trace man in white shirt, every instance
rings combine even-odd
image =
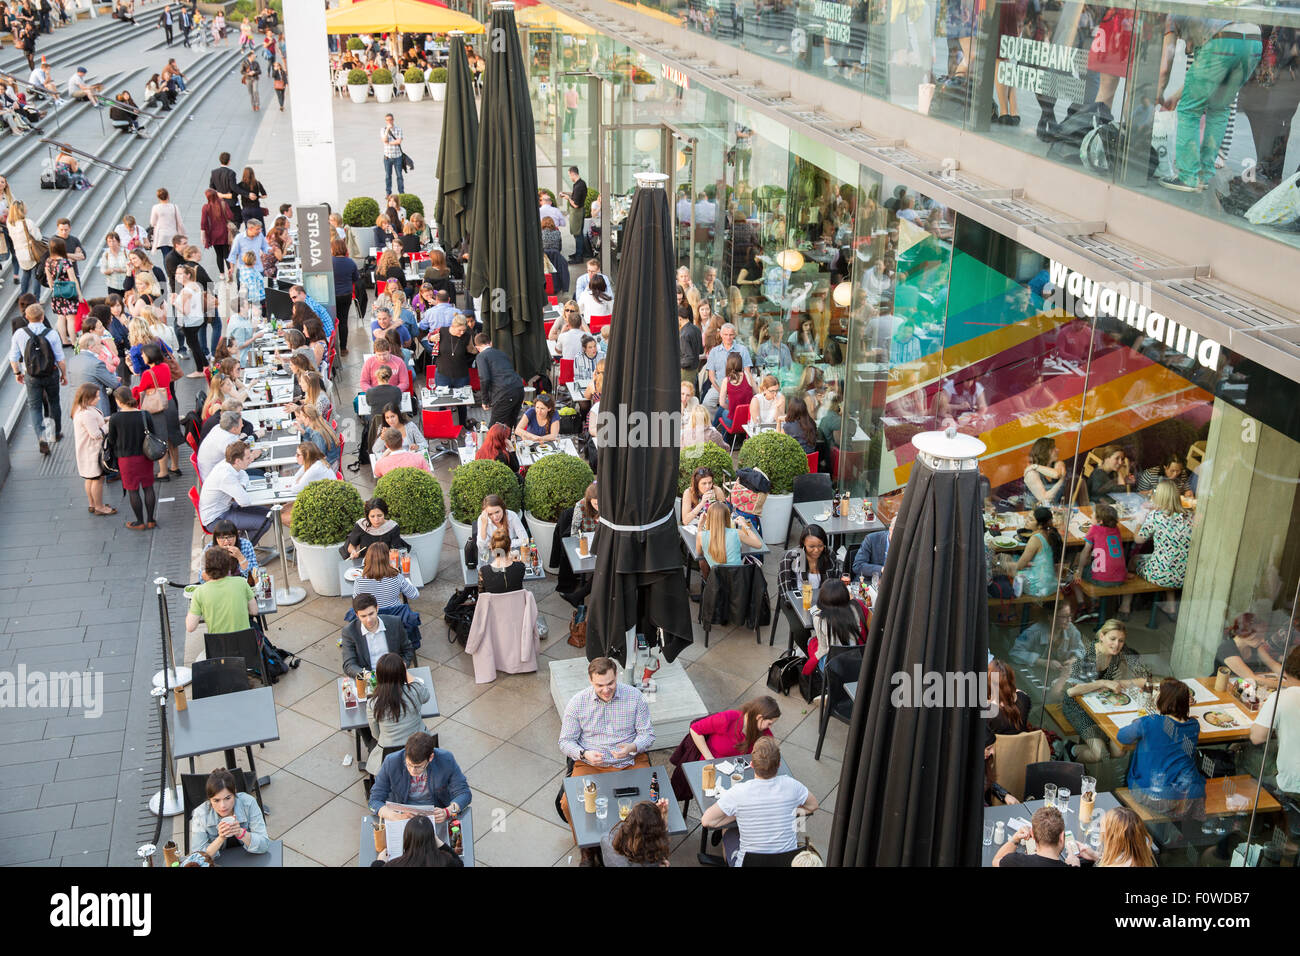
[[[225,461],[225,450],[234,442],[242,440],[243,421],[240,411],[223,411],[217,427],[213,428],[200,444],[197,454],[197,464],[200,481],[206,481],[213,468]],[[254,459],[260,454],[260,450],[253,450],[251,454]]]
[[[788,775],[778,775],[780,760],[779,746],[773,737],[759,737],[751,756],[756,778],[729,787],[719,797],[716,803],[705,811],[701,819],[702,827],[717,828],[733,823],[738,826],[723,833],[723,843],[730,866],[742,866],[746,852],[769,854],[790,852],[798,849],[796,812],[812,813],[819,804],[807,787]]]
[[[605,292],[612,296],[614,292],[611,278],[600,271],[600,263],[598,259],[592,258],[586,261],[586,272],[577,279],[574,289],[573,299],[575,303],[587,289],[592,279],[597,275],[601,275],[605,282]]]
[[[549,217],[553,220],[557,228],[562,229],[568,227],[568,219],[560,209],[550,203],[549,198],[545,192],[539,191],[538,195],[539,209],[539,220]]]
[[[677,223],[689,225],[691,221],[692,207],[688,192],[683,189],[679,189],[675,208]]]
[[[1251,742],[1261,746],[1267,741],[1271,727],[1277,738],[1276,765],[1277,789],[1300,798],[1300,646],[1293,646],[1284,661],[1281,686],[1261,707],[1250,733]]]
[[[200,520],[204,527],[210,527],[217,521],[223,519],[231,521],[238,530],[246,532],[250,542],[255,545],[271,524],[270,514],[265,507],[253,506],[247,490],[248,478],[246,471],[253,459],[253,454],[243,441],[235,441],[225,448],[224,460],[214,466],[202,485],[199,503]]]
[[[53,97],[55,105],[60,105],[62,101],[58,94],[57,86],[43,65],[38,65],[29,76],[29,84],[43,95],[47,94]]]
[[[79,67],[68,82],[68,94],[71,99],[86,99],[96,108],[100,108],[95,96],[102,88],[102,84],[91,84],[86,81],[87,68]]]
[[[697,195],[694,211],[696,226],[712,226],[716,221],[716,206],[709,198],[706,193],[702,192]]]
[[[558,336],[557,344],[563,360],[574,361],[582,351],[582,339],[588,334],[582,330],[582,318],[580,312],[567,312],[567,322],[568,328]]]

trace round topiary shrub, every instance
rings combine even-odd
[[[399,467],[385,474],[376,484],[374,494],[385,501],[388,506],[390,517],[398,523],[402,535],[416,535],[431,532],[442,526],[446,517],[446,509],[441,486],[435,477],[423,469],[412,467]]]
[[[381,67],[375,70],[371,77],[371,83],[375,85],[389,85],[393,84],[393,77],[391,72],[386,68]]]
[[[522,493],[517,476],[509,467],[499,461],[484,459],[462,464],[453,471],[449,494],[452,516],[454,520],[463,524],[472,524],[479,517],[483,498],[490,494],[499,495],[504,501],[508,510],[519,511],[521,507]]]
[[[369,197],[354,197],[346,203],[342,215],[345,225],[356,228],[373,227],[374,223],[380,212],[377,201]]]
[[[335,479],[323,479],[308,484],[299,495],[292,512],[291,531],[293,538],[307,545],[334,546],[345,540],[352,527],[363,516],[363,502],[357,489],[347,482]]]
[[[351,51],[356,51],[363,50],[365,46],[364,42],[358,37],[352,37],[347,42],[347,49]]]
[[[592,470],[584,460],[571,455],[558,454],[545,457],[529,468],[525,476],[524,493],[525,506],[529,513],[544,522],[556,522],[563,511],[582,499],[588,486],[595,479]]]
[[[348,85],[358,86],[361,85],[369,85],[370,79],[365,70],[356,68],[349,71],[347,78]]]
[[[710,469],[715,477],[715,484],[719,485],[723,482],[734,479],[736,469],[729,452],[712,442],[708,442],[684,448],[681,453],[679,468],[678,492],[680,496],[690,484],[693,473],[697,468],[706,467]]]
[[[425,82],[425,76],[423,71],[419,67],[412,66],[407,69],[403,75],[405,84],[421,84]]]
[[[794,478],[809,473],[807,455],[793,437],[778,431],[764,431],[746,441],[742,447],[739,456],[740,468],[757,468],[766,474],[772,484],[771,494],[777,495],[792,493]]]
[[[425,211],[422,201],[416,194],[402,193],[399,196],[399,204],[406,212],[406,216],[408,217],[418,214],[423,216]]]
[[[435,67],[428,71],[428,82],[436,84],[446,84],[448,77],[448,70],[444,67]]]

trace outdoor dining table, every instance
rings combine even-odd
[[[271,407],[282,406],[290,402],[293,394],[293,385],[291,377],[283,382],[272,380],[271,385],[272,395],[271,400],[267,400],[264,387],[256,387],[250,390],[250,395],[243,403],[244,409],[259,409]]]
[[[339,563],[338,578],[340,589],[340,594],[346,596],[352,594],[355,575],[350,580],[346,572],[355,569],[359,570],[363,568],[364,556],[353,559],[345,559]],[[414,555],[411,555],[411,571],[405,575],[416,588],[420,588],[425,585],[420,567]]]
[[[438,408],[452,408],[462,406],[470,406],[474,404],[473,389],[467,386],[459,389],[451,389],[445,392],[426,388],[421,390],[421,401],[423,408],[429,409]]]
[[[696,525],[679,525],[679,534],[690,555],[695,556],[696,539],[698,529]],[[765,555],[770,553],[770,549],[765,543],[760,547],[753,547],[741,540],[741,555]]]
[[[984,808],[984,825],[991,826],[1000,821],[1005,824],[1005,840],[1010,840],[1015,831],[1009,822],[1013,818],[1022,818],[1027,821],[1031,819],[1035,811],[1045,806],[1045,800],[1027,800],[1013,805],[989,806]],[[1081,846],[1085,843],[1078,817],[1081,796],[1073,793],[1068,802],[1068,812],[1063,812],[1065,831],[1072,832]],[[1116,797],[1111,792],[1097,792],[1091,824],[1099,827],[1101,816],[1107,811],[1121,806]],[[999,847],[998,843],[982,846],[982,867],[990,867]],[[1023,853],[1025,848],[1022,844],[1016,853]]]
[[[249,479],[248,492],[251,505],[269,507],[277,503],[286,504],[296,500],[298,492],[292,490],[293,478],[288,476],[281,476],[277,478]]]
[[[222,849],[216,860],[218,866],[224,868],[253,868],[266,867],[277,868],[283,866],[283,844],[281,840],[272,840],[266,853],[250,853],[244,846],[239,846]]]
[[[377,857],[373,835],[373,825],[378,819],[370,814],[362,818],[357,866],[370,867]],[[462,842],[462,862],[465,867],[473,867],[475,863],[473,845],[474,839],[472,807],[464,807],[456,817],[461,826]],[[448,841],[448,822],[434,823],[436,834],[445,845]]]
[[[583,848],[598,846],[602,838],[619,820],[618,799],[626,799],[632,804],[649,799],[651,774],[658,774],[659,795],[668,802],[667,830],[669,834],[687,833],[687,826],[677,802],[674,798],[670,781],[671,765],[647,767],[632,767],[618,771],[565,778],[563,785],[578,845]],[[596,783],[597,796],[609,799],[606,819],[598,819],[596,813],[587,813],[584,808],[583,788],[588,780]],[[623,788],[636,788],[637,793],[621,798],[615,797],[614,790]]]
[[[555,442],[546,442],[540,443],[519,441],[516,446],[516,452],[518,460],[521,466],[529,466],[550,455],[561,454],[578,457],[576,446],[571,438],[562,438]]]
[[[578,551],[578,536],[567,536],[562,539],[566,555],[575,574],[593,574],[596,566],[596,557],[594,552],[589,549],[589,553],[584,556]],[[594,539],[594,535],[588,539],[590,545]]]
[[[297,450],[302,441],[301,436],[294,436],[290,438],[263,438],[255,440],[250,446],[255,449],[259,449],[263,452],[254,460],[255,467],[262,468],[270,467],[275,468],[296,465]]]
[[[477,587],[479,582],[478,573],[479,569],[491,561],[481,554],[477,567],[471,570],[465,562],[464,549],[461,547],[459,559],[465,587]],[[524,582],[544,580],[546,576],[545,570],[541,567],[533,568],[530,563],[525,569]]]
[[[1183,681],[1193,693],[1189,715],[1199,721],[1198,745],[1204,746],[1249,740],[1251,726],[1258,712],[1247,709],[1229,692],[1219,693],[1214,690],[1212,680],[1200,678],[1188,678]],[[1144,715],[1140,688],[1126,688],[1121,692],[1130,699],[1128,703],[1118,702],[1113,698],[1107,702],[1105,692],[1094,692],[1080,697],[1076,700],[1112,742],[1118,744],[1118,730]],[[1205,719],[1205,714],[1215,713],[1232,720],[1234,726],[1218,728]]]
[[[174,695],[168,703],[168,718],[174,759],[189,758],[190,771],[194,773],[194,756],[244,747],[249,762],[248,775],[253,781],[259,805],[263,802],[251,746],[280,739],[272,688],[264,686],[237,692],[188,700],[186,709],[177,713]]]
[[[372,414],[371,410],[366,399],[364,392],[360,392],[357,396],[357,414],[363,416],[368,416]],[[412,411],[412,397],[410,392],[403,392],[401,397],[400,404],[401,410],[409,415]]]
[[[354,737],[357,766],[362,765],[361,742],[362,731],[368,728],[366,698],[358,698],[355,706],[349,707],[345,705],[343,690],[346,683],[355,683],[354,678],[344,676],[336,679],[336,697],[339,709],[339,724],[341,730],[353,732]],[[429,700],[421,707],[420,714],[422,718],[436,717],[440,715],[436,694],[430,668],[425,666],[407,668],[408,675],[419,680],[428,688],[430,693]]]
[[[584,396],[586,388],[592,384],[590,380],[578,380],[576,379],[566,385],[574,402],[582,402],[587,400]]]
[[[794,506],[795,514],[805,526],[815,524],[819,525],[827,534],[832,536],[874,532],[884,530],[886,526],[878,512],[874,511],[878,502],[872,498],[873,516],[870,521],[864,519],[862,511],[862,498],[850,498],[850,516],[830,517],[831,507],[830,500],[797,502]]]
[[[745,756],[693,761],[681,765],[694,799],[698,805],[701,815],[716,803],[718,796],[723,789],[728,789],[737,783],[731,777],[718,769],[715,792],[707,795],[703,787],[702,769],[705,764],[711,763],[715,765],[730,761],[742,775],[742,782],[754,779],[755,775],[750,756]],[[703,865],[722,866],[728,865],[724,857],[709,854],[706,849],[709,828],[702,826],[698,859]],[[777,771],[778,775],[791,776],[790,771],[783,756]],[[570,796],[570,808],[574,804]]]

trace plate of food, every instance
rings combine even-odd
[[[350,583],[354,582],[362,576],[363,569],[359,567],[352,567],[344,570],[344,580]]]
[[[1130,704],[1131,700],[1130,696],[1124,693],[1116,691],[1105,691],[1098,695],[1100,702],[1106,706],[1115,707],[1121,707]]]
[[[995,547],[1002,549],[1013,549],[1018,547],[1020,542],[1017,537],[1008,535],[1003,535],[993,538],[993,543]]]
[[[1241,726],[1237,721],[1229,712],[1218,710],[1209,710],[1204,713],[1203,717],[1206,723],[1221,729],[1231,729]]]
[[[184,593],[187,598],[192,596],[194,592],[198,587],[198,584],[189,584],[184,587]]]

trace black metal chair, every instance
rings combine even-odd
[[[263,686],[270,686],[256,630],[250,628],[239,631],[220,633],[208,633],[204,635],[205,654],[208,659],[240,657],[247,661],[256,661],[255,665],[250,665],[248,669],[257,675]]]
[[[191,695],[195,700],[249,690],[250,686],[246,662],[243,657],[221,657],[195,661],[191,666]],[[254,781],[254,792],[264,813],[265,809],[262,799],[260,783],[257,778],[253,754],[251,746],[246,746],[245,750],[249,763],[249,773]],[[224,753],[227,769],[234,770],[236,763],[234,749],[227,749]],[[194,757],[189,757],[190,772],[194,771]]]
[[[1075,795],[1081,791],[1081,783],[1085,768],[1082,763],[1055,761],[1042,761],[1025,765],[1025,800],[1043,799],[1044,785],[1050,783],[1066,787]]]
[[[713,626],[745,625],[754,629],[757,643],[761,645],[761,630],[771,613],[766,590],[767,586],[761,565],[745,562],[735,566],[724,565],[712,566],[702,590],[698,619],[704,631],[704,647],[708,647],[709,634]],[[733,596],[750,609],[759,608],[754,620],[738,619],[732,612]],[[757,600],[752,596],[756,587],[761,593]],[[713,614],[706,614],[706,608],[712,608]]]
[[[838,658],[851,653],[857,654],[860,662],[863,648],[854,644],[853,646],[833,646],[827,651],[824,675],[824,692],[819,703],[819,727],[817,744],[815,750],[815,759],[820,759],[820,755],[831,716],[848,724],[852,718],[853,702],[844,690],[844,682],[832,663]]]
[[[184,851],[187,856],[190,851],[190,822],[193,812],[207,800],[206,789],[207,774],[181,774],[180,779],[182,792],[184,813]],[[236,782],[236,792],[248,792],[246,778],[242,768],[229,768]]]
[[[742,868],[755,867],[790,867],[793,860],[802,851],[802,847],[779,853],[759,853],[751,851],[746,852],[742,864]]]
[[[833,485],[829,474],[819,472],[799,476],[795,478],[792,490],[794,504],[812,501],[828,501],[833,495]],[[797,516],[792,508],[791,515],[791,528]],[[788,540],[790,527],[788,527],[784,541]]]

